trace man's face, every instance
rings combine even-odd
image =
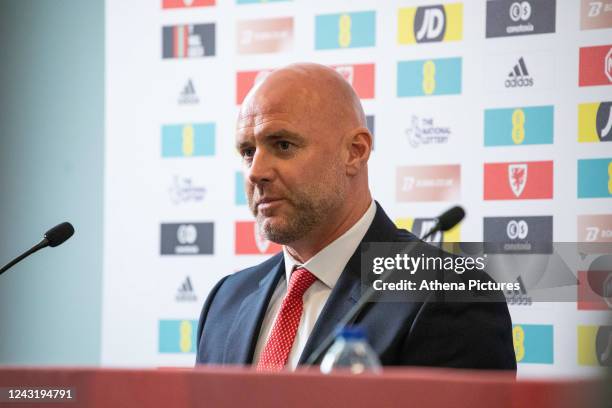
[[[340,148],[340,136],[334,134],[332,129],[318,122],[313,115],[295,108],[286,109],[282,104],[270,104],[269,99],[253,98],[249,107],[243,109],[238,122],[236,144],[243,161],[245,176],[245,188],[250,209],[256,218],[260,233],[265,239],[282,244],[289,244],[305,236],[315,228],[327,222],[344,203],[347,186],[347,179],[338,153]]]

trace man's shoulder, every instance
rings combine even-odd
[[[404,229],[397,228],[396,230],[395,239],[396,242],[410,242],[419,241],[419,238],[413,234],[409,231]]]
[[[254,282],[258,284],[260,280],[267,276],[273,268],[277,267],[283,259],[283,252],[280,252],[258,264],[238,271],[228,276],[224,283],[225,284],[235,284],[250,283]]]

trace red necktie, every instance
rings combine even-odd
[[[304,268],[299,267],[295,269],[290,278],[287,293],[284,298],[267,342],[261,353],[257,368],[258,371],[264,370],[279,371],[283,369],[286,364],[293,345],[303,310],[303,296],[305,292],[317,279],[314,275]]]

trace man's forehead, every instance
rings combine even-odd
[[[264,109],[250,106],[241,109],[237,120],[236,129],[239,130],[249,128],[253,128],[262,126],[275,121],[292,122],[296,119],[296,114],[290,110],[282,107],[274,108],[268,108]]]

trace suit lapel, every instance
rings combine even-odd
[[[262,322],[266,312],[271,297],[277,285],[280,278],[284,272],[284,261],[282,255],[279,261],[265,276],[259,283],[259,287],[244,299],[228,334],[223,360],[224,364],[251,364],[253,359],[254,350],[257,343]]]
[[[396,239],[397,229],[376,201],[376,214],[360,245],[353,254],[339,278],[318,318],[311,334],[300,357],[299,364],[304,364],[314,350],[335,328],[337,324],[357,301],[361,295],[361,252],[360,247],[363,242],[392,242]]]

